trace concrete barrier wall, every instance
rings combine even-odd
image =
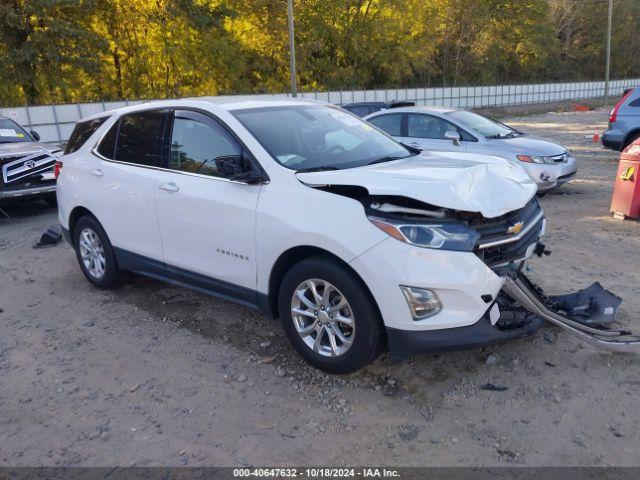
[[[464,108],[474,108],[546,103],[560,101],[585,99],[604,97],[605,81],[583,82],[510,85],[449,87],[437,88],[412,88],[361,90],[349,90],[325,92],[301,92],[299,98],[311,98],[336,104],[369,101],[382,101],[403,100],[412,101],[419,105],[433,105]],[[13,119],[28,129],[36,130],[41,136],[43,142],[65,142],[69,137],[77,121],[92,114],[142,102],[138,101],[114,102],[86,103],[6,108],[0,108],[0,114]],[[620,96],[624,89],[640,85],[640,78],[610,81],[610,95],[615,98]],[[219,98],[248,99],[259,99],[290,98],[290,94],[277,94],[220,96]]]

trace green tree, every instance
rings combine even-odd
[[[104,45],[104,41],[92,31],[85,14],[95,8],[95,2],[91,0],[5,0],[0,5],[0,60],[3,66],[2,82],[4,95],[16,102],[26,102],[30,103],[71,101],[82,89],[84,78],[98,74],[101,67],[100,63],[91,53],[100,50]]]

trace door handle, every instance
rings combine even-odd
[[[99,177],[103,176],[103,174],[102,170],[98,169],[92,169],[88,172],[91,174],[97,177]]]
[[[159,189],[169,192],[175,192],[179,191],[179,187],[174,183],[173,182],[169,182],[167,183],[163,183],[159,185]]]

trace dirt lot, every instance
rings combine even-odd
[[[55,211],[39,205],[7,209],[14,218],[0,223],[0,465],[307,465],[311,464],[392,465],[640,465],[640,440],[637,413],[640,391],[639,356],[600,353],[556,329],[546,328],[531,338],[489,349],[421,357],[400,363],[385,355],[359,374],[334,378],[311,369],[292,352],[277,323],[250,309],[141,278],[107,294],[91,287],[84,279],[67,244],[36,251],[31,246],[46,228],[56,223]],[[554,254],[531,262],[531,276],[552,292],[569,292],[597,280],[624,298],[622,319],[640,329],[640,223],[610,220],[608,212],[617,156],[583,137],[605,128],[605,110],[585,113],[553,113],[510,119],[513,126],[567,144],[579,158],[579,178],[542,200],[549,220],[547,244]],[[479,389],[487,381],[509,387],[497,393]]]

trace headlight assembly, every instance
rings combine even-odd
[[[521,161],[526,163],[547,164],[552,164],[550,165],[565,163],[574,159],[573,155],[568,151],[563,154],[548,156],[524,155],[517,155],[517,159]]]
[[[535,163],[542,164],[547,163],[546,161],[546,157],[542,156],[519,155],[517,155],[517,156],[518,160],[528,163]]]
[[[396,239],[419,247],[458,251],[472,251],[474,248],[480,236],[475,230],[461,223],[437,221],[420,223],[411,223],[375,217],[368,217],[371,222],[386,233]]]

